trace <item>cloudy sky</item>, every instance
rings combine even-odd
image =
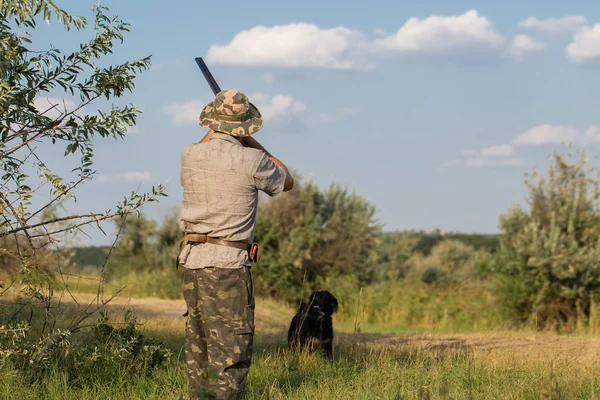
[[[184,146],[201,138],[206,132],[197,125],[198,114],[213,95],[193,59],[202,55],[222,88],[236,88],[246,93],[265,115],[265,127],[255,137],[286,164],[323,186],[334,180],[367,197],[379,210],[378,216],[388,229],[441,229],[466,232],[497,232],[497,216],[525,197],[524,174],[535,165],[545,169],[552,149],[562,149],[561,142],[570,141],[595,155],[600,145],[600,8],[592,1],[434,1],[412,2],[386,1],[353,2],[304,0],[300,2],[265,1],[223,2],[178,1],[168,5],[163,1],[101,1],[131,25],[131,32],[110,60],[116,61],[153,54],[153,68],[140,76],[135,93],[126,99],[142,107],[144,114],[128,137],[119,143],[112,140],[97,144],[97,178],[80,190],[75,210],[88,211],[108,208],[136,187],[166,182],[169,198],[145,208],[148,214],[158,218],[182,199],[179,183],[179,156]],[[70,47],[76,44],[77,34],[65,34],[55,27],[41,27],[38,42]],[[59,1],[69,11],[91,17],[92,1]],[[66,161],[57,156],[56,167],[66,169]],[[109,240],[93,234],[101,243]],[[50,101],[61,94],[51,93]]]

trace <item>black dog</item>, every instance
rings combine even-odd
[[[316,339],[320,340],[321,348],[329,359],[332,359],[332,345],[333,337],[332,314],[336,312],[338,308],[338,303],[336,298],[328,291],[316,291],[311,294],[308,304],[303,302],[301,304],[298,311],[292,320],[288,332],[288,347],[302,349]]]

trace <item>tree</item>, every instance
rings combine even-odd
[[[408,271],[407,261],[413,256],[421,239],[421,235],[418,232],[410,231],[401,232],[400,231],[383,233],[381,242],[377,249],[379,261],[379,280],[382,280],[389,276],[396,278],[404,278]]]
[[[73,197],[82,184],[94,177],[94,144],[97,139],[123,138],[128,128],[134,125],[141,111],[133,105],[91,109],[103,100],[107,102],[124,96],[134,90],[136,76],[150,66],[150,57],[143,58],[107,66],[106,56],[110,55],[116,42],[122,42],[130,26],[116,16],[111,16],[108,8],[98,5],[94,7],[95,16],[92,39],[81,44],[75,52],[64,54],[55,46],[41,51],[34,43],[36,26],[42,19],[48,23],[56,20],[68,31],[76,30],[83,33],[89,25],[84,17],[71,15],[49,0],[5,0],[0,3],[0,168],[3,172],[0,181],[0,238],[4,244],[10,241],[12,246],[3,246],[3,251],[15,260],[21,275],[37,277],[28,282],[18,304],[33,307],[32,297],[40,300],[45,310],[51,310],[52,291],[63,282],[53,278],[56,272],[61,272],[60,265],[53,271],[40,255],[68,235],[78,231],[83,226],[120,216],[124,217],[139,210],[144,203],[158,200],[164,193],[162,185],[152,188],[149,193],[133,192],[118,203],[115,209],[75,215],[57,207]],[[60,176],[52,171],[40,148],[64,148],[64,156],[73,163],[73,176]],[[97,307],[91,307],[68,328],[72,333],[83,321],[108,301],[100,297]],[[16,313],[7,315],[5,321],[12,321]]]
[[[407,276],[413,280],[420,280],[428,284],[435,283],[446,285],[450,284],[455,285],[476,277],[476,264],[488,254],[484,250],[476,251],[470,246],[458,240],[448,238],[440,241],[433,247],[428,255],[417,253],[412,256],[406,264],[407,272]]]
[[[180,249],[181,234],[179,230],[179,207],[170,210],[165,214],[160,222],[147,218],[141,211],[138,218],[119,219],[115,220],[116,227],[120,234],[120,240],[113,249],[113,253],[106,267],[107,272],[106,279],[113,286],[128,286],[128,294],[135,294],[141,296],[156,296],[172,298],[181,298],[181,279],[180,272],[175,265],[175,261]]]
[[[323,191],[310,181],[305,184],[297,183],[292,191],[262,203],[258,215],[256,239],[261,243],[263,250],[263,257],[255,269],[257,292],[266,295],[276,296],[292,301],[298,300],[318,287],[324,287],[326,278],[338,275],[354,275],[360,283],[366,284],[373,280],[376,269],[376,247],[380,241],[381,227],[374,219],[375,209],[366,199],[335,184],[331,184],[328,190]]]
[[[600,185],[595,170],[589,166],[586,154],[579,150],[576,157],[570,153],[565,156],[553,153],[547,176],[542,176],[535,171],[527,179],[529,211],[516,206],[500,217],[500,227],[505,233],[501,240],[494,267],[500,278],[503,304],[509,317],[518,324],[534,324],[541,327],[562,327],[579,319],[589,317],[592,301],[600,288]]]

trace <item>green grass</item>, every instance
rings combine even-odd
[[[432,349],[397,346],[380,346],[374,344],[337,344],[335,362],[330,363],[318,355],[308,354],[297,355],[288,352],[282,342],[272,337],[263,337],[258,340],[245,398],[254,399],[442,399],[538,399],[543,398],[592,399],[592,387],[600,388],[600,366],[596,363],[578,365],[572,362],[558,362],[553,366],[543,361],[525,363],[517,356],[496,358],[479,351],[446,348]],[[149,377],[131,376],[124,375],[109,381],[100,376],[90,376],[87,382],[77,387],[69,384],[68,377],[58,371],[50,374],[32,385],[22,376],[4,368],[0,370],[0,394],[1,398],[38,399],[177,399],[180,393],[185,393],[187,384],[186,372],[181,358],[176,358]],[[173,334],[169,338],[171,346],[181,348],[183,335]]]
[[[358,308],[350,304],[333,318],[336,332],[335,361],[331,363],[314,354],[292,354],[286,350],[285,330],[294,311],[284,303],[257,298],[256,326],[257,330],[256,345],[245,398],[250,399],[552,399],[600,399],[600,341],[588,332],[582,337],[545,333],[500,331],[491,329],[490,315],[482,311],[494,299],[479,293],[475,301],[466,296],[475,289],[467,287],[455,289],[452,296],[429,293],[418,287],[405,287],[387,293],[363,292]],[[127,374],[125,366],[117,364],[75,382],[62,365],[55,365],[37,381],[31,383],[25,375],[0,364],[0,399],[178,399],[181,394],[187,395],[187,374],[183,358],[183,319],[178,311],[183,301],[117,298],[111,311],[118,321],[120,311],[128,304],[138,308],[138,322],[143,323],[142,330],[147,336],[160,340],[173,354],[172,359],[148,376]],[[74,306],[64,303],[63,318],[76,314]],[[94,296],[81,294],[82,304],[87,304]],[[82,339],[73,338],[73,344]],[[361,333],[354,334],[356,327]]]

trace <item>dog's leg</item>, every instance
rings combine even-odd
[[[333,342],[333,327],[331,318],[328,318],[323,321],[323,325],[321,326],[320,339],[321,343],[321,347],[325,354],[328,359],[331,360],[333,359],[333,350],[332,346]]]
[[[322,345],[322,348],[326,355],[329,360],[332,360],[333,358],[332,339],[328,338],[326,338],[321,341]]]
[[[300,351],[303,351],[306,347],[310,351],[312,348],[312,339],[308,333],[309,332],[302,332],[301,336],[300,345]]]
[[[296,345],[297,347],[298,335],[297,316],[298,315],[294,316],[291,322],[288,332],[288,349],[293,349]]]

